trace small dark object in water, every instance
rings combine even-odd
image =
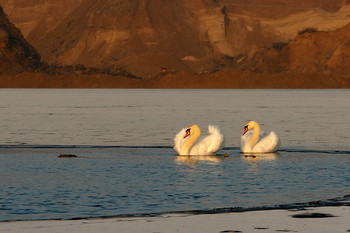
[[[224,157],[228,157],[231,156],[227,153],[224,153],[223,156]]]
[[[321,201],[312,201],[310,202],[309,203],[309,204],[314,205],[319,205],[323,202]]]
[[[59,157],[57,158],[74,158],[79,156],[72,154],[61,154],[57,156]]]
[[[220,231],[220,233],[242,233],[242,231],[232,230],[223,230],[225,231]]]
[[[263,230],[268,229],[270,228],[262,227],[254,227],[254,229]]]
[[[322,218],[335,217],[337,217],[331,214],[317,213],[302,213],[304,214],[300,214],[292,215],[293,218]]]
[[[244,155],[245,157],[256,158],[258,156],[254,155]]]

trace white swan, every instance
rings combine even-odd
[[[275,132],[271,132],[267,136],[263,137],[259,142],[260,134],[260,127],[258,123],[254,121],[250,121],[244,126],[244,130],[241,139],[241,151],[244,153],[269,153],[277,151],[280,145],[280,140],[279,138]],[[248,130],[249,130],[254,128],[253,133],[247,134],[246,134]]]
[[[180,155],[215,155],[217,151],[218,151],[222,148],[224,140],[224,136],[217,127],[210,125],[209,124],[208,129],[209,135],[204,138],[200,142],[196,143],[199,138],[201,134],[200,129],[198,125],[193,125],[183,129],[174,137],[174,144],[175,144],[174,148],[178,153]]]

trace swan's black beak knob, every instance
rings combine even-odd
[[[248,130],[248,126],[246,126],[248,125],[244,126],[244,130],[242,134],[243,136]]]
[[[189,136],[190,134],[190,130],[192,129],[188,128],[186,131],[186,133],[184,137],[182,138],[185,138]]]

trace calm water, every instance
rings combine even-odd
[[[350,194],[350,132],[350,90],[109,90],[1,89],[0,94],[0,221],[8,220],[70,218],[145,213],[157,213],[184,210],[202,210],[225,207],[245,207],[302,202],[337,197]],[[225,149],[219,152],[231,154],[228,158],[217,157],[184,159],[177,157],[172,148],[173,137],[180,129],[195,122],[204,128],[209,124],[219,125],[226,137]],[[239,153],[240,136],[244,125],[249,119],[262,123],[262,129],[268,131],[273,130],[283,139],[280,153],[254,158],[246,158]],[[61,153],[77,154],[79,158],[56,158]]]

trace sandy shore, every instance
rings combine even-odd
[[[321,233],[350,232],[350,206],[341,206],[339,207],[324,207],[308,208],[304,210],[268,210],[218,214],[205,214],[197,215],[175,214],[168,214],[155,217],[112,218],[106,219],[74,220],[23,221],[15,222],[6,222],[0,223],[0,233],[48,233],[74,232],[95,233],[99,232],[108,233],[170,233],[174,232],[199,233],[213,233],[256,232],[260,233],[273,232],[288,232]]]

